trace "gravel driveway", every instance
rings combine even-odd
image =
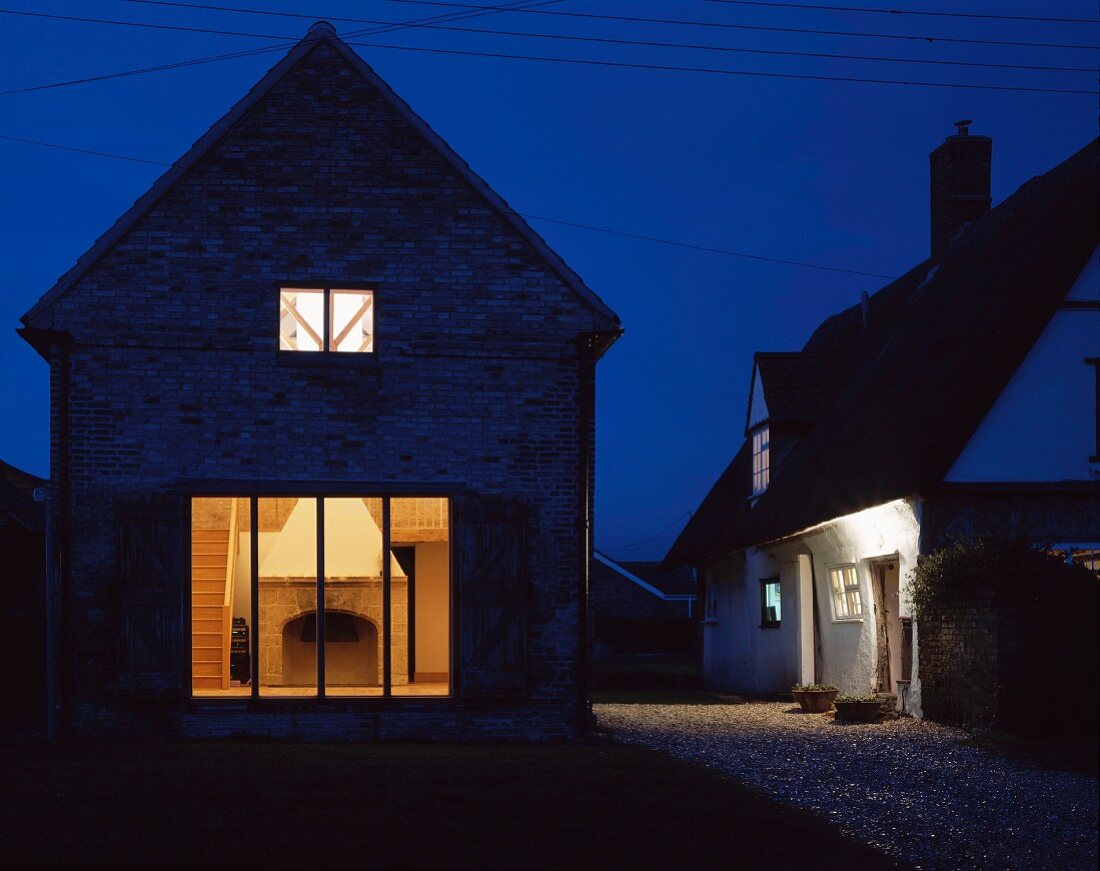
[[[830,715],[805,715],[789,702],[701,705],[596,705],[598,721],[614,740],[644,745],[717,768],[777,799],[825,815],[839,827],[894,856],[923,868],[1097,868],[1097,778],[1036,768],[967,745],[962,731],[907,718],[880,724],[854,725],[835,723]]]

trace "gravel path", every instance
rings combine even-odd
[[[644,745],[717,768],[779,800],[825,815],[842,829],[900,859],[924,868],[1097,868],[1098,809],[1097,778],[1032,767],[962,743],[967,735],[961,731],[909,718],[878,724],[854,725],[835,723],[830,715],[806,715],[789,702],[706,705],[596,705],[599,724],[614,740]]]

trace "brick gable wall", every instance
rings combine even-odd
[[[71,469],[69,652],[75,728],[83,732],[155,731],[209,734],[252,732],[320,737],[463,737],[523,740],[571,737],[580,729],[578,543],[581,429],[591,418],[591,366],[583,362],[575,341],[581,332],[610,327],[533,250],[328,44],[317,45],[53,307],[53,326],[72,335],[66,445],[61,443],[60,360],[54,356],[52,469]],[[444,483],[527,501],[530,510],[529,551],[534,594],[529,613],[529,700],[517,706],[456,701],[387,715],[338,706],[287,719],[275,709],[253,717],[245,703],[132,705],[118,697],[115,674],[115,506],[120,499],[179,489],[181,479]],[[298,281],[346,282],[376,291],[377,359],[302,360],[276,356],[277,286]]]

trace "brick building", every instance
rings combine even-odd
[[[304,737],[548,740],[576,737],[587,723],[586,591],[593,481],[594,364],[620,333],[618,318],[546,245],[325,23],[319,23],[203,137],[25,314],[22,334],[51,365],[51,522],[57,533],[51,561],[50,640],[57,665],[51,709],[57,727],[83,733],[150,732],[203,736],[245,734]]]

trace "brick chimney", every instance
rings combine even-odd
[[[931,255],[934,260],[942,259],[964,224],[978,220],[990,210],[991,203],[990,192],[992,140],[987,136],[971,136],[968,130],[971,120],[956,121],[957,133],[950,136],[930,154],[931,204]]]

